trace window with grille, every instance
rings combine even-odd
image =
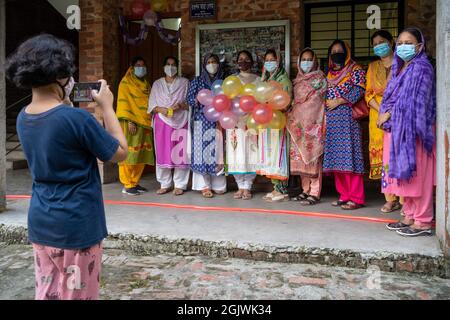
[[[395,38],[403,27],[403,23],[404,1],[378,1],[348,1],[329,3],[317,3],[305,4],[306,30],[306,45],[314,49],[321,60],[327,58],[328,48],[335,39],[340,39],[348,42],[352,49],[352,55],[359,61],[365,61],[370,59],[373,55],[371,40],[371,36],[376,30],[369,30],[367,26],[367,21],[370,16],[367,12],[367,8],[372,5],[377,5],[381,10],[381,28],[390,32]]]

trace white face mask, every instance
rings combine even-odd
[[[209,64],[206,66],[206,70],[207,70],[209,74],[214,75],[218,72],[219,65],[216,63],[211,63],[213,64]]]
[[[173,66],[167,65],[164,67],[164,71],[165,73],[168,77],[172,77],[176,75],[178,71],[176,66]]]
[[[65,91],[65,97],[68,98],[73,90],[75,83],[75,81],[73,77],[71,77],[68,84],[66,85],[64,89]]]

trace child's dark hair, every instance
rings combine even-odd
[[[7,59],[5,65],[5,77],[21,89],[28,89],[45,86],[56,82],[57,79],[63,79],[71,77],[76,72],[74,48],[68,41],[61,39],[49,34],[42,34],[24,41]]]

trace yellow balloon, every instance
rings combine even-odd
[[[158,12],[164,11],[168,9],[168,4],[166,0],[152,0],[152,7],[153,11]]]
[[[286,127],[287,119],[285,114],[278,110],[275,110],[273,113],[273,117],[271,121],[268,126],[271,129],[280,130],[285,128]]]
[[[254,96],[257,101],[261,103],[266,103],[270,100],[272,92],[272,87],[268,84],[265,82],[260,82],[256,87],[256,91]]]
[[[239,78],[235,76],[228,76],[223,82],[222,87],[225,95],[229,97],[231,99],[238,97],[241,93],[243,85]]]
[[[241,96],[254,96],[256,92],[256,85],[251,83],[243,86],[241,92]]]
[[[266,129],[268,126],[268,124],[262,125],[264,124],[259,124],[256,122],[251,114],[250,113],[247,117],[246,123],[247,125],[247,129],[252,130],[254,130],[258,132],[260,130]]]

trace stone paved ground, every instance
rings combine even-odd
[[[222,259],[202,257],[184,257],[168,255],[158,255],[141,257],[132,255],[122,250],[114,249],[106,249],[104,255],[101,296],[102,299],[224,299],[392,299],[450,299],[450,280],[412,275],[378,273],[375,269],[365,270],[308,265],[286,264],[258,262],[235,259]],[[32,251],[30,246],[0,244],[0,299],[32,299],[34,292],[34,277]]]

